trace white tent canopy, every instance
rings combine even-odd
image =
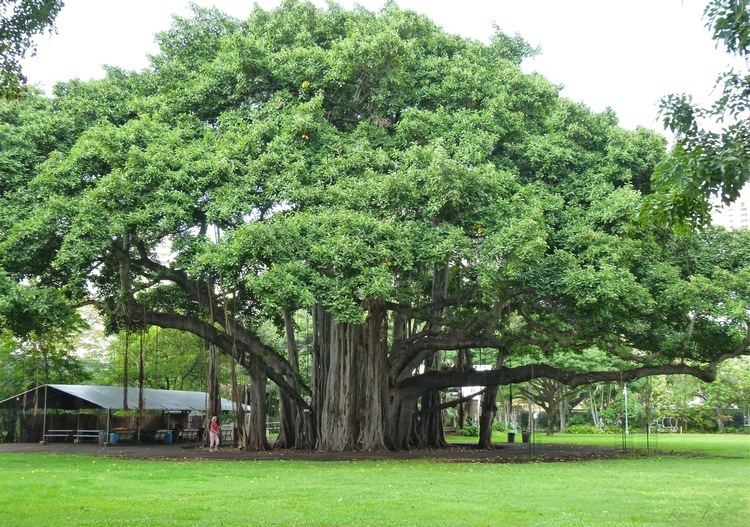
[[[47,408],[69,410],[92,408],[115,410],[124,409],[123,387],[114,386],[76,385],[62,384],[50,384],[40,386],[4,400],[0,402],[0,407],[33,407],[35,394],[42,405],[45,398],[45,386]],[[193,411],[204,412],[207,406],[208,394],[204,392],[187,391],[144,388],[144,409],[163,411]],[[138,409],[139,390],[137,387],[128,387],[127,409]],[[221,411],[234,411],[235,407],[232,401],[221,398]]]

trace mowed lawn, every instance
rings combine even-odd
[[[387,525],[400,526],[593,525],[744,525],[750,516],[750,460],[746,457],[718,457],[710,451],[732,452],[743,447],[744,436],[693,436],[693,446],[703,445],[705,457],[667,456],[576,462],[508,464],[444,463],[427,461],[343,462],[271,461],[160,461],[124,460],[101,457],[11,453],[0,454],[0,526],[261,526]],[[719,448],[714,445],[728,439],[740,446]]]
[[[750,434],[651,434],[647,439],[646,434],[639,433],[626,436],[626,441],[628,448],[644,449],[649,448],[658,452],[692,453],[723,457],[733,457],[750,459]],[[622,447],[622,435],[593,434],[592,435],[556,434],[550,437],[540,433],[539,438],[540,443],[564,443]]]
[[[642,432],[626,436],[627,448],[644,450],[648,448],[656,453],[676,453],[705,455],[719,457],[750,458],[750,434],[651,434],[648,438]],[[548,437],[543,431],[536,435],[535,440],[541,444],[571,444],[621,448],[623,440],[621,434],[556,434]],[[479,438],[452,435],[447,436],[448,442],[459,443],[476,443]],[[493,432],[493,442],[502,443],[507,440],[507,433]],[[516,434],[516,441],[520,442],[520,434]]]

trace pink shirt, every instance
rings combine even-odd
[[[216,433],[218,433],[220,429],[220,426],[218,422],[214,421],[213,420],[210,424],[210,431]]]

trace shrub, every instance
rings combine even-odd
[[[593,424],[593,422],[590,413],[573,413],[569,418],[567,424],[569,426],[577,425],[582,424]]]
[[[508,432],[512,431],[510,427],[503,422],[501,421],[494,421],[493,424],[493,430],[499,432]]]
[[[465,425],[461,432],[461,435],[464,436],[474,437],[479,435],[479,428],[477,424],[472,421],[468,421]]]
[[[567,427],[566,432],[572,434],[591,434],[602,433],[597,427],[592,424],[576,424]]]

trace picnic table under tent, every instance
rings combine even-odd
[[[113,411],[138,409],[139,401],[139,388],[130,387],[127,391],[127,408],[124,404],[124,387],[87,385],[46,384],[0,401],[0,410],[31,411],[35,406],[42,417],[41,441],[54,440],[71,440],[75,442],[92,441],[107,443],[115,432],[125,439],[134,439],[134,430],[114,430],[111,425]],[[204,392],[143,388],[143,411],[159,411],[169,419],[170,415],[177,413],[184,415],[190,413],[202,415],[206,411],[208,394]],[[106,411],[106,427],[80,427],[81,410],[91,410]],[[76,411],[77,418],[75,426],[48,426],[48,415],[54,410]],[[141,435],[145,432],[148,437],[155,441],[171,438],[172,430],[167,422],[167,427],[151,430],[141,430]],[[194,428],[178,428],[180,436],[173,439],[198,440],[200,431]],[[234,411],[233,401],[221,398],[221,411]]]

